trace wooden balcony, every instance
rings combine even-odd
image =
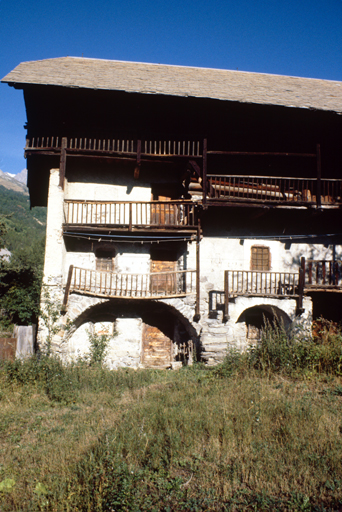
[[[297,299],[297,312],[303,312],[303,296],[308,293],[317,291],[326,292],[330,291],[337,292],[342,292],[342,261],[322,260],[306,260],[302,256],[300,266],[298,272],[277,272],[234,270],[226,270],[224,278],[224,319],[229,320],[229,300],[241,296],[253,296],[267,298],[282,298],[287,297]]]
[[[207,140],[167,140],[107,139],[76,137],[39,137],[27,138],[25,152],[27,156],[35,154],[60,156],[60,186],[64,188],[67,158],[79,156],[97,158],[107,158],[131,160],[136,162],[135,175],[138,179],[142,162],[179,162],[186,168],[190,175],[190,183],[189,192],[201,196],[203,205],[230,205],[288,207],[296,208],[314,206],[320,208],[340,208],[342,204],[342,179],[333,179],[322,177],[321,154],[320,144],[316,145],[316,150],[311,153],[303,153],[252,151],[234,151],[208,150]],[[249,169],[268,167],[269,162],[275,170],[279,161],[279,176],[253,175],[245,168],[245,157],[249,162]],[[232,168],[231,158],[238,159],[240,163],[233,164],[236,170],[242,169],[246,174],[220,174],[217,170],[217,164],[220,168],[220,172],[225,173]],[[300,176],[304,160],[308,160],[309,164],[306,168],[312,177],[305,178]],[[297,177],[284,177],[284,174],[296,172]],[[253,159],[258,160],[254,168]],[[290,158],[291,164],[286,163]],[[216,170],[216,174],[209,171]]]
[[[303,178],[285,177],[255,176],[227,175],[210,175],[208,177],[208,204],[216,202],[237,204],[242,203],[252,205],[281,205],[298,207],[303,206],[342,206],[342,180],[330,179]]]
[[[64,200],[64,227],[71,228],[82,228],[84,230],[97,228],[100,229],[113,229],[125,231],[140,231],[144,230],[153,231],[172,231],[176,230],[184,232],[197,230],[198,221],[198,206],[196,202],[182,200],[166,201],[137,202],[117,201],[98,201]]]
[[[342,291],[342,261],[320,260],[307,260],[306,265],[306,270],[305,287],[306,291],[333,291],[338,292]]]
[[[197,272],[194,270],[188,270],[169,272],[162,272],[145,274],[131,273],[123,273],[98,271],[70,266],[68,278],[65,291],[64,306],[67,305],[68,297],[69,293],[73,292],[99,297],[127,299],[154,299],[177,298],[184,297],[192,294],[196,294],[196,280]]]
[[[270,297],[298,296],[298,292],[299,276],[298,272],[294,273],[286,272],[264,272],[260,271],[228,270],[225,274],[226,287],[230,297],[235,297],[241,295],[248,296],[248,295],[265,297],[272,296]]]

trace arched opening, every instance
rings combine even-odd
[[[283,325],[286,329],[291,325],[291,320],[287,314],[279,308],[275,306],[262,304],[246,309],[239,317],[236,323],[245,323],[246,333],[246,341],[251,343],[260,341],[263,329],[265,329],[266,325]]]
[[[115,333],[111,340],[110,355],[111,361],[109,365],[114,368],[120,366],[139,366],[158,368],[170,367],[176,363],[180,365],[192,363],[194,352],[197,348],[197,333],[189,321],[181,313],[171,306],[157,301],[149,301],[139,300],[129,301],[117,299],[112,299],[105,302],[91,306],[82,313],[75,319],[69,342],[74,352],[76,345],[80,343],[80,336],[83,336],[91,324],[95,330],[102,329]]]

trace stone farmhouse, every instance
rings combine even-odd
[[[109,367],[176,367],[199,359],[211,365],[223,360],[229,343],[241,348],[258,340],[265,321],[283,321],[286,328],[309,327],[313,316],[339,314],[341,292],[342,122],[342,82],[233,71],[67,57],[21,63],[1,81],[24,91],[27,114],[26,155],[31,206],[48,206],[44,280],[57,304],[61,302],[60,330],[53,338],[53,350],[68,359],[87,352],[90,332],[107,332],[111,337],[107,359]],[[44,343],[44,325],[39,325],[38,343]],[[63,328],[69,321],[73,321],[71,329]]]

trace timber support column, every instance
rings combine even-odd
[[[198,219],[197,233],[196,250],[196,301],[195,312],[194,321],[198,322],[200,319],[200,248],[201,230],[201,226],[200,219]]]
[[[229,275],[227,270],[225,270],[224,275],[224,307],[223,322],[225,323],[230,319],[229,314]]]
[[[297,311],[297,315],[301,315],[304,311],[303,304],[303,300],[305,284],[305,257],[301,257],[301,263],[299,271],[299,275],[298,294]]]
[[[203,160],[202,181],[202,187],[203,193],[202,202],[205,209],[208,206],[206,205],[207,199],[207,140],[206,137],[203,141]]]

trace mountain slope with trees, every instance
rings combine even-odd
[[[30,209],[29,199],[27,195],[0,186],[0,248],[7,248],[11,253],[10,262],[0,258],[0,329],[8,329],[14,323],[22,325],[36,322],[39,309],[39,301],[45,244],[46,208],[38,208]]]

